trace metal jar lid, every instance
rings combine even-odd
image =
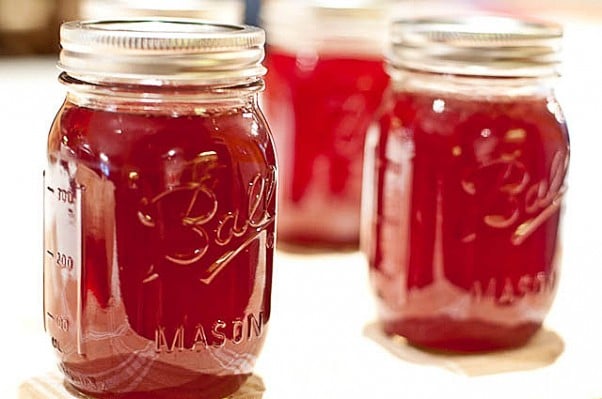
[[[263,30],[251,26],[239,25],[217,24],[191,19],[138,19],[134,20],[118,20],[71,22],[63,24],[60,31],[62,49],[60,55],[59,68],[73,76],[91,78],[92,80],[113,79],[156,81],[198,81],[210,84],[229,81],[242,81],[264,75],[266,71],[263,65],[265,35]]]
[[[439,73],[473,76],[518,77],[530,77],[555,75],[560,62],[560,51],[563,32],[561,26],[552,23],[490,15],[477,15],[458,18],[447,17],[427,19],[401,20],[393,22],[391,26],[391,42],[387,58],[390,67],[394,69],[405,69]]]

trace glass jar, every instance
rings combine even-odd
[[[266,63],[270,72],[266,75],[267,89],[263,97],[267,117],[274,128],[280,163],[280,177],[278,235],[280,241],[288,247],[358,248],[363,150],[366,130],[373,119],[388,81],[382,58],[382,52],[386,38],[386,2],[364,2],[360,5],[333,5],[327,2],[308,2],[275,1],[266,3],[262,10],[262,16],[268,37],[268,45]]]
[[[67,87],[67,97],[52,126],[48,141],[48,163],[45,175],[45,226],[44,305],[45,324],[69,388],[97,398],[221,398],[237,390],[250,374],[263,343],[271,309],[270,302],[275,222],[276,165],[271,135],[257,100],[262,87],[264,31],[254,27],[214,24],[175,19],[84,22],[65,23],[61,29],[60,81]]]
[[[552,88],[556,79],[562,28],[553,24],[493,16],[475,16],[463,18],[422,19],[394,22],[387,65],[392,81],[376,131],[367,138],[363,214],[362,246],[369,260],[371,281],[378,298],[381,322],[385,332],[402,336],[415,345],[444,350],[474,351],[513,347],[524,344],[540,327],[556,293],[560,255],[559,226],[569,155],[569,140],[566,124]]]

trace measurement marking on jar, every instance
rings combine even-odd
[[[60,353],[63,353],[63,350],[62,350],[58,340],[55,337],[51,337],[51,343],[54,348]]]
[[[44,242],[45,246],[44,253],[45,261],[44,271],[45,289],[72,289],[76,302],[74,311],[60,304],[52,312],[48,311],[46,300],[49,296],[44,293],[44,326],[47,331],[62,334],[73,330],[77,354],[85,355],[85,327],[84,318],[85,294],[83,285],[82,244],[82,234],[83,186],[79,185],[69,170],[59,170],[50,174],[44,173],[44,229],[45,233]],[[62,343],[53,338],[53,345],[59,352],[63,352]],[[52,227],[45,223],[52,222]],[[75,279],[75,284],[70,284]]]
[[[74,259],[73,257],[63,253],[59,252],[57,252],[56,257],[56,263],[59,268],[62,269],[72,270],[74,266]]]
[[[74,263],[76,267],[77,284],[77,288],[76,333],[77,354],[81,355],[85,355],[85,348],[83,340],[84,331],[83,320],[85,289],[83,282],[82,254],[80,252],[77,257],[77,259]],[[77,242],[76,246],[81,250],[82,246],[83,227],[82,222],[82,210],[83,206],[82,201],[82,195],[85,188],[84,186],[76,186],[76,192],[74,204],[76,212],[75,216],[76,224],[76,232],[78,233],[76,236]]]
[[[58,329],[64,332],[68,332],[69,331],[70,323],[69,319],[67,316],[59,315],[54,315],[50,312],[46,312],[47,317],[52,320]]]
[[[58,198],[59,202],[67,203],[72,205],[75,201],[74,194],[72,191],[64,189],[57,187],[58,193]]]

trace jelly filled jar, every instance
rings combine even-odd
[[[65,23],[61,29],[60,81],[67,87],[67,97],[52,126],[48,141],[48,163],[45,175],[45,225],[44,310],[45,323],[68,386],[88,396],[99,398],[221,398],[237,390],[251,373],[265,337],[271,310],[270,301],[275,225],[276,164],[270,131],[258,106],[258,94],[262,89],[264,32],[258,28],[175,19],[81,22]]]
[[[562,29],[553,24],[495,16],[475,16],[466,18],[420,19],[392,23],[388,67],[392,82],[374,133],[367,138],[364,188],[362,246],[369,259],[371,282],[376,293],[382,327],[386,333],[405,337],[410,343],[434,349],[461,351],[476,351],[515,347],[526,343],[541,326],[555,296],[559,272],[559,227],[569,155],[568,129],[552,89],[556,80]]]
[[[262,12],[268,39],[266,63],[269,71],[266,77],[267,87],[262,99],[268,119],[274,129],[279,158],[280,173],[278,237],[284,248],[316,248],[337,250],[358,248],[359,238],[362,167],[364,142],[367,129],[374,117],[389,79],[384,69],[382,54],[386,40],[386,2],[357,2],[352,5],[336,5],[329,1],[290,2],[269,2]]]

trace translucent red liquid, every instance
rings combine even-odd
[[[59,329],[53,321],[48,324],[66,381],[80,391],[98,398],[220,398],[237,390],[250,374],[264,340],[269,319],[274,236],[275,194],[275,164],[273,146],[262,116],[254,106],[192,109],[185,105],[173,105],[163,110],[112,111],[86,108],[66,103],[56,118],[49,139],[49,177],[67,174],[72,177],[70,191],[82,186],[82,271],[79,283],[76,270],[57,270],[51,263],[45,269],[45,307],[47,314],[59,315],[68,321]],[[76,237],[52,237],[58,242]]]
[[[567,130],[556,100],[544,96],[490,97],[475,98],[424,92],[401,92],[390,95],[379,123],[380,136],[370,145],[373,151],[369,163],[372,167],[367,185],[368,210],[372,208],[366,233],[366,248],[370,262],[372,282],[378,297],[382,322],[386,333],[404,336],[413,344],[444,350],[475,351],[518,346],[524,344],[540,327],[556,292],[559,256],[559,222],[569,150]]]
[[[382,62],[378,57],[348,54],[302,52],[294,53],[271,46],[268,50],[266,62],[269,71],[266,77],[266,91],[263,99],[267,115],[275,135],[279,156],[280,178],[280,193],[278,231],[279,240],[288,244],[307,246],[335,247],[356,246],[359,238],[359,218],[363,148],[366,131],[373,119],[388,81]]]

